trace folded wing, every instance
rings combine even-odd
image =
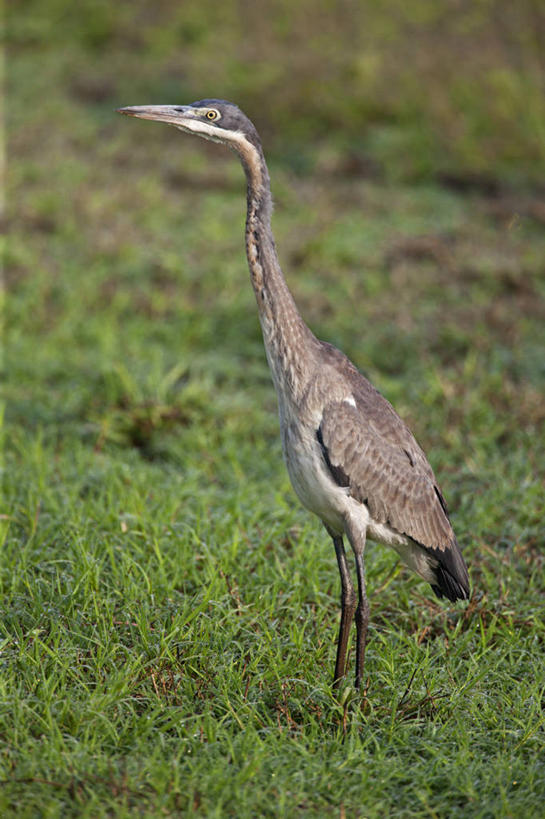
[[[428,553],[435,568],[437,583],[433,588],[439,596],[446,596],[452,600],[469,597],[469,587],[467,570],[450,523],[446,505],[426,457],[409,430],[388,402],[362,378],[363,388],[355,391],[351,399],[332,403],[326,407],[317,434],[325,459],[333,477],[340,485],[347,486],[352,497],[366,505],[373,520],[387,525],[410,538]]]

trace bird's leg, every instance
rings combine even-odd
[[[356,597],[345,553],[342,536],[332,535],[340,573],[342,590],[341,599],[341,617],[337,648],[337,652],[333,688],[338,688],[346,673],[346,655],[348,639],[351,625],[356,607]]]
[[[362,682],[366,644],[369,619],[369,603],[366,594],[365,574],[362,548],[355,550],[355,556],[358,584],[358,604],[355,617],[357,633],[356,656],[356,668],[355,687],[359,688]]]
[[[364,562],[363,558],[366,540],[366,531],[355,525],[348,517],[345,521],[346,533],[350,541],[355,557],[358,585],[358,603],[355,615],[357,633],[356,652],[356,668],[355,687],[359,688],[362,681],[369,616],[369,605],[366,594]]]

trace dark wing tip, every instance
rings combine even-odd
[[[455,537],[448,548],[442,550],[436,549],[426,549],[437,561],[437,565],[434,569],[435,573],[436,583],[431,585],[434,592],[439,598],[446,597],[449,601],[454,602],[459,599],[468,600],[470,593],[469,580],[467,568]]]
[[[469,584],[463,585],[447,571],[440,566],[436,569],[436,584],[431,584],[432,589],[438,598],[446,597],[451,602],[455,602],[459,599],[464,600],[469,600]]]

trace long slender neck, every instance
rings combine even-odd
[[[318,342],[303,320],[285,281],[278,259],[270,223],[272,210],[269,174],[262,151],[244,139],[238,149],[247,179],[246,250],[252,285],[255,293],[268,361],[278,395],[282,397],[288,391],[296,401],[305,388],[317,350]]]

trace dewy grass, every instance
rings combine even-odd
[[[366,558],[372,617],[363,697],[347,686],[337,700],[330,691],[340,594],[335,556],[319,524],[297,504],[282,463],[272,391],[242,249],[243,182],[229,157],[206,153],[188,179],[177,176],[195,149],[173,133],[149,128],[139,142],[100,104],[70,109],[68,88],[50,81],[44,106],[33,103],[28,60],[23,54],[11,80],[26,89],[24,111],[13,97],[12,152],[8,182],[18,202],[9,217],[4,504],[1,514],[0,749],[0,813],[4,816],[361,816],[540,817],[545,797],[543,476],[544,286],[542,265],[545,243],[529,198],[520,200],[520,216],[512,225],[507,201],[431,187],[404,188],[344,177],[294,179],[281,165],[271,169],[278,196],[275,229],[284,269],[305,317],[316,332],[344,349],[394,403],[425,446],[444,489],[471,574],[474,595],[468,606],[444,606],[386,550],[370,544]],[[56,106],[54,135],[45,113]]]

